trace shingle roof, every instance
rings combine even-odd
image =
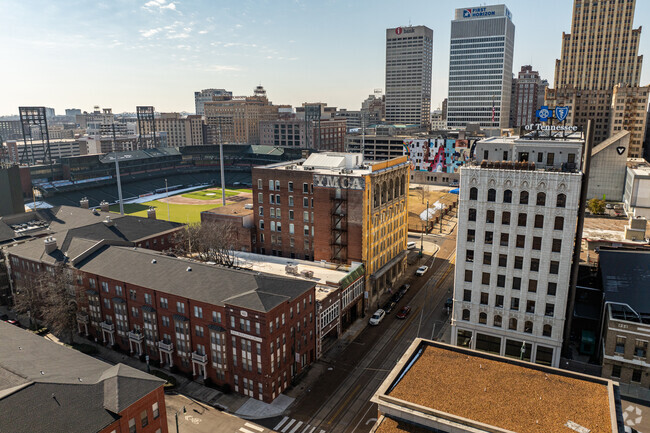
[[[0,416],[0,431],[22,432],[31,433],[39,431],[98,432],[118,418],[117,414],[135,402],[163,385],[163,380],[122,364],[113,366],[69,348],[55,343],[6,323],[0,321],[0,413],[15,416]],[[36,413],[39,416],[23,416]]]
[[[228,304],[263,312],[269,311],[282,303],[293,299],[316,287],[314,282],[277,276],[198,263],[167,256],[157,252],[144,249],[114,246],[104,246],[74,266],[80,270],[105,277],[203,302],[220,305]]]

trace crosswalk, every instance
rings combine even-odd
[[[244,426],[240,427],[238,431],[242,433],[260,433],[264,431],[265,430],[264,428],[254,424],[249,423],[245,423]]]
[[[316,432],[316,426],[313,427],[308,424],[304,424],[304,422],[285,416],[273,429],[274,431],[282,433],[326,433],[324,429]]]

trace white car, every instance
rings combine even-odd
[[[416,242],[412,241],[408,242],[407,243],[407,249],[415,249],[416,245]]]
[[[382,309],[378,309],[369,320],[369,324],[372,325],[379,325],[379,324],[384,318],[386,314],[384,310]]]
[[[429,269],[428,266],[425,266],[423,265],[416,270],[415,275],[418,276],[423,276],[428,270]]]

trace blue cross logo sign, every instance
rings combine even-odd
[[[555,108],[555,116],[560,122],[565,120],[568,115],[569,110],[569,106],[559,106]]]
[[[542,122],[547,122],[549,118],[552,118],[553,114],[552,110],[549,109],[548,106],[543,106],[538,110],[536,112],[536,117]]]

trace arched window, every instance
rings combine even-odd
[[[533,322],[531,321],[525,321],[524,328],[524,332],[527,333],[532,334],[533,332]]]
[[[520,204],[528,204],[529,197],[529,193],[526,191],[522,191],[520,194]]]
[[[515,318],[510,318],[509,321],[509,329],[512,330],[517,330],[517,319]]]
[[[548,324],[545,324],[543,327],[543,336],[547,337],[551,337],[552,333],[552,326]]]
[[[503,202],[506,203],[511,203],[512,201],[512,191],[510,190],[505,190],[504,193],[503,198]]]
[[[563,208],[566,206],[566,195],[561,193],[557,195],[556,207]]]
[[[375,186],[374,195],[374,207],[378,207],[380,204],[379,200],[380,196],[379,185],[377,185]]]
[[[390,179],[389,185],[387,193],[387,200],[390,201],[393,199],[394,188],[394,184],[393,179]]]
[[[495,202],[496,200],[496,190],[494,189],[489,189],[488,192],[487,201],[491,202]]]
[[[405,193],[405,178],[406,177],[402,176],[400,184],[400,195],[402,195],[402,197]]]
[[[486,324],[487,322],[487,314],[485,312],[481,312],[479,315],[479,324]]]
[[[539,192],[537,195],[537,196],[536,204],[539,206],[545,206],[546,198],[546,194],[543,192]]]
[[[468,309],[463,309],[462,314],[462,320],[467,321],[471,320],[470,319],[470,310]]]
[[[387,185],[385,181],[382,183],[381,192],[381,203],[382,205],[386,203],[387,201]]]
[[[493,326],[498,327],[500,328],[502,325],[502,317],[499,315],[495,315],[493,321]]]
[[[399,191],[400,178],[398,178],[395,180],[394,187],[393,198],[396,198],[400,196]]]
[[[478,189],[476,187],[472,187],[470,190],[470,194],[469,199],[472,200],[477,200],[478,193]]]

